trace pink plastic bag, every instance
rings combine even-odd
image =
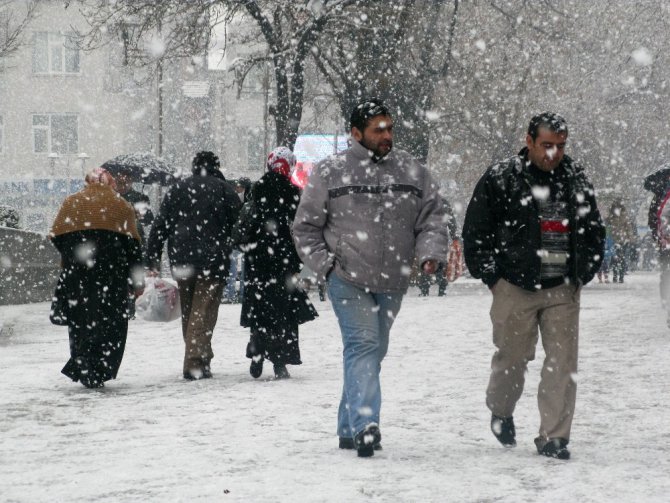
[[[166,279],[150,277],[146,279],[144,293],[136,300],[136,312],[139,317],[146,321],[166,322],[175,320],[181,316],[179,293],[177,286],[171,281]]]

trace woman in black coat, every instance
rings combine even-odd
[[[116,378],[124,353],[128,324],[128,291],[131,286],[139,296],[143,288],[143,272],[140,240],[137,230],[134,208],[114,191],[114,180],[106,171],[98,168],[87,175],[85,188],[65,199],[54,222],[50,235],[51,240],[61,254],[62,268],[57,288],[52,319],[68,326],[71,356],[61,373],[89,388],[102,387],[105,381]]]
[[[288,148],[278,147],[268,157],[268,172],[252,187],[250,199],[244,206],[233,236],[234,241],[245,253],[244,259],[245,277],[241,319],[241,325],[250,328],[250,340],[247,346],[247,357],[251,359],[250,372],[255,379],[262,374],[263,360],[267,359],[274,363],[275,378],[290,378],[286,365],[301,365],[298,335],[298,325],[316,318],[317,314],[306,293],[298,285],[298,274],[302,267],[292,239],[291,228],[300,197],[300,191],[289,180],[291,170],[295,163],[295,158]]]

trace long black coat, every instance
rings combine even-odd
[[[491,287],[500,277],[528,291],[535,291],[540,283],[541,260],[537,252],[542,247],[539,211],[532,193],[532,185],[527,172],[527,149],[524,148],[518,155],[490,167],[478,182],[467,210],[463,230],[464,251],[465,261],[473,277],[480,278]],[[566,184],[569,204],[570,245],[568,262],[569,276],[574,284],[587,284],[600,268],[604,252],[605,229],[596,203],[594,190],[581,168],[565,155],[555,174]]]
[[[197,274],[204,272],[210,276],[223,280],[228,276],[229,256],[232,250],[230,240],[232,229],[238,217],[241,201],[232,187],[218,170],[212,170],[204,176],[198,171],[191,176],[173,186],[166,195],[151,229],[147,250],[149,265],[155,269],[159,269],[164,240],[168,240],[168,255],[173,269],[191,271]]]
[[[142,259],[139,241],[122,234],[105,230],[86,230],[67,233],[52,238],[53,243],[61,254],[63,266],[56,295],[64,297],[67,306],[65,312],[68,322],[71,358],[61,372],[75,381],[81,380],[93,384],[103,382],[116,377],[124,352],[128,325],[127,308],[132,268],[138,268],[142,277]]]
[[[317,314],[306,293],[297,287],[297,276],[302,267],[292,239],[291,228],[300,197],[300,192],[285,176],[269,171],[252,187],[250,201],[245,204],[234,232],[233,241],[245,254],[245,280],[241,319],[242,326],[251,328],[252,332],[268,336],[295,331],[297,338],[297,326],[315,318]]]

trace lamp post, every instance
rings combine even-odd
[[[86,153],[79,153],[77,157],[79,162],[82,176],[82,178],[84,178],[86,174],[85,169],[86,160],[90,158]]]

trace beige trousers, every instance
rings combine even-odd
[[[580,306],[580,289],[572,285],[564,285],[531,293],[502,279],[493,288],[493,301],[490,313],[493,326],[493,341],[497,349],[492,360],[492,370],[486,396],[487,405],[493,414],[502,417],[512,417],[517,402],[522,394],[528,362],[534,360],[539,328],[546,356],[543,365],[538,392],[538,404],[541,420],[539,433],[543,439],[558,438],[569,440],[576,398],[576,388],[575,375],[577,371],[579,310]]]
[[[218,279],[194,277],[184,280],[178,280],[182,318],[182,331],[185,344],[185,353],[183,369],[185,375],[191,370],[200,371],[209,371],[213,353],[211,345],[212,336],[217,320],[224,282]]]

